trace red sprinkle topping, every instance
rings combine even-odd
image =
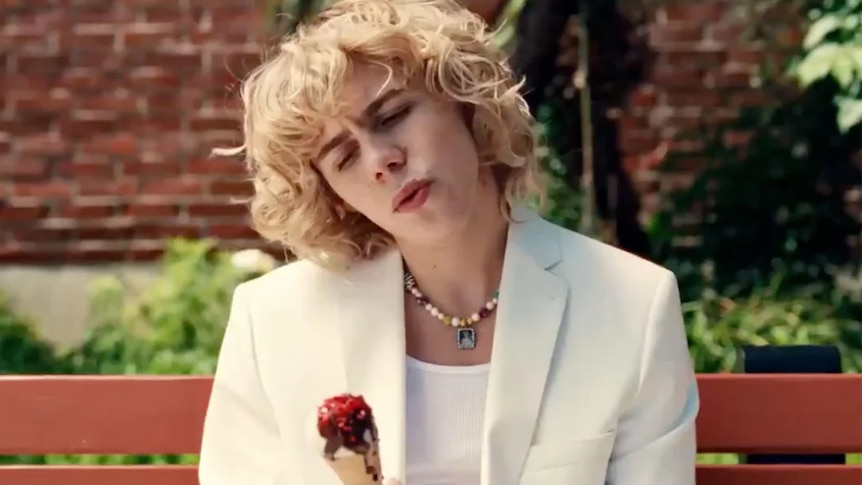
[[[376,435],[372,411],[362,397],[348,394],[343,394],[325,400],[318,408],[317,428],[321,436],[329,441],[337,437],[347,449],[354,449],[365,444],[364,437],[366,430],[371,430],[372,434]]]

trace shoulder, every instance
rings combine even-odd
[[[243,282],[237,289],[237,297],[246,307],[251,316],[271,318],[276,315],[284,316],[296,314],[306,308],[312,308],[325,293],[317,290],[326,282],[333,278],[333,273],[320,266],[308,261],[298,260],[286,264],[253,279]]]
[[[656,285],[669,282],[676,284],[675,276],[671,271],[657,263],[631,253],[605,242],[587,236],[542,219],[543,230],[558,242],[561,254],[558,272],[567,279],[588,279],[595,283],[608,284],[619,290],[631,289],[644,290],[650,289],[655,290]]]
[[[311,280],[315,280],[325,276],[327,272],[325,269],[311,262],[303,260],[297,260],[285,264],[275,269],[253,279],[246,281],[242,285],[247,293],[256,294],[266,294],[275,292],[282,293],[286,288],[295,289],[304,286]]]

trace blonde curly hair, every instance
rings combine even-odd
[[[323,131],[323,120],[336,116],[343,107],[340,93],[347,75],[357,62],[386,66],[391,78],[405,83],[421,79],[430,93],[471,108],[470,124],[481,162],[491,166],[501,192],[501,212],[510,218],[513,204],[536,196],[542,201],[542,179],[537,159],[533,119],[502,52],[494,44],[484,22],[453,0],[340,0],[282,39],[274,55],[250,73],[240,88],[243,105],[243,144],[235,148],[216,150],[217,155],[244,156],[255,187],[249,206],[254,229],[266,239],[279,243],[298,258],[310,260],[329,268],[342,268],[357,260],[370,258],[393,243],[392,237],[359,213],[339,211],[340,202],[313,164]]]

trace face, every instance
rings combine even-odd
[[[401,243],[433,245],[463,228],[473,213],[479,193],[486,184],[480,170],[477,149],[461,108],[456,104],[435,98],[421,86],[387,83],[387,71],[377,66],[357,66],[345,85],[346,117],[327,122],[316,165],[319,171],[348,210],[358,211]]]

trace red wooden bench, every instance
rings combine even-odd
[[[0,377],[0,455],[33,454],[196,454],[212,379],[206,377],[85,376],[10,376]],[[817,454],[862,452],[862,374],[711,374],[698,376],[703,406],[698,422],[699,449],[704,453],[790,453]],[[197,480],[194,466],[17,466],[0,466],[0,485],[195,485]],[[862,485],[862,465],[703,465],[698,467],[697,485]]]

